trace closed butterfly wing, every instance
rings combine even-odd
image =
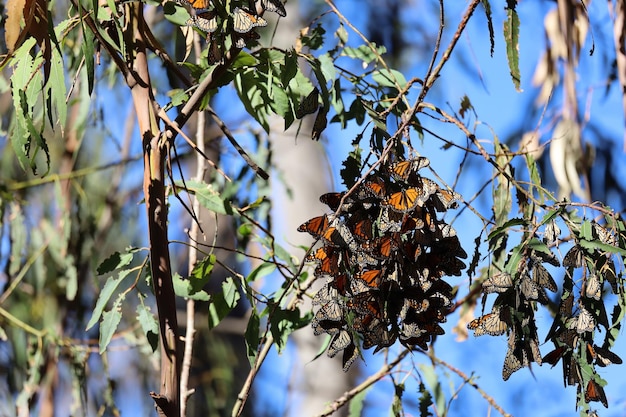
[[[509,348],[505,357],[502,373],[503,380],[507,381],[512,374],[518,370],[529,365],[528,356],[526,350],[518,348]]]
[[[280,0],[260,0],[260,3],[262,7],[265,11],[277,13],[279,16],[284,17],[286,16],[286,12],[285,8],[283,4]]]
[[[485,280],[482,284],[482,288],[484,293],[488,294],[493,293],[501,293],[505,292],[513,286],[513,282],[510,274],[505,272],[501,272],[493,275]]]
[[[598,384],[595,380],[592,379],[588,381],[587,386],[585,390],[584,397],[586,403],[594,402],[598,402],[603,403],[604,407],[608,408],[608,401],[604,390],[602,386]]]
[[[312,91],[301,101],[296,111],[296,118],[300,119],[304,117],[305,115],[314,113],[319,107],[319,91],[317,87],[314,87]]]
[[[326,193],[320,196],[319,200],[324,204],[326,204],[332,211],[336,211],[339,207],[340,203],[342,199],[346,192],[329,192],[331,193]],[[344,208],[346,208],[344,204]]]
[[[435,193],[436,199],[434,199],[434,205],[437,211],[441,212],[445,211],[449,209],[453,209],[458,207],[458,203],[461,199],[461,195],[450,190],[438,189]]]
[[[320,288],[312,300],[312,305],[321,305],[326,304],[330,302],[337,302],[339,295],[338,290],[330,283],[329,283]]]
[[[584,255],[582,249],[578,245],[574,245],[565,255],[563,261],[563,266],[568,267],[572,267],[577,268],[583,266],[584,259]]]
[[[575,329],[579,334],[587,332],[591,332],[595,329],[596,323],[595,319],[589,311],[585,308],[581,306],[580,310],[578,315],[570,319],[566,322],[566,326],[571,329]]]
[[[348,373],[349,368],[359,355],[359,351],[354,343],[352,343],[345,348],[344,347],[344,351],[342,359],[343,371]]]
[[[322,106],[318,112],[315,119],[314,123],[312,127],[312,131],[311,136],[312,140],[318,141],[320,139],[321,135],[327,126],[327,111]]]
[[[590,274],[587,278],[585,285],[585,289],[584,293],[587,298],[591,298],[598,301],[601,297],[602,293],[602,285],[600,280],[596,274]]]
[[[211,65],[219,64],[223,63],[223,56],[222,52],[223,48],[223,44],[221,41],[221,37],[215,35],[211,32],[209,39],[209,44],[207,56],[207,60],[210,66]]]
[[[188,26],[192,26],[196,27],[201,30],[208,33],[212,33],[216,31],[218,26],[217,21],[216,14],[213,12],[203,12],[195,15],[188,19],[186,23]]]
[[[534,263],[532,270],[532,274],[534,282],[539,286],[548,290],[555,293],[558,289],[556,283],[546,268],[540,263]]]
[[[232,11],[233,27],[234,31],[238,33],[243,34],[249,32],[256,27],[262,27],[267,26],[267,21],[261,17],[241,8],[237,7]]]
[[[352,337],[349,331],[344,329],[339,332],[335,335],[333,337],[328,348],[327,355],[332,358],[340,351],[341,351],[348,347],[352,342]]]

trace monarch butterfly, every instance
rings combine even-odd
[[[336,301],[332,301],[323,305],[322,305],[320,309],[316,312],[315,317],[318,321],[321,320],[329,320],[333,321],[338,322],[343,320],[343,311],[340,304]]]
[[[597,402],[601,402],[608,409],[608,403],[605,392],[602,386],[598,384],[595,380],[592,379],[588,381],[586,389],[585,388],[584,398],[587,403],[594,401]]]
[[[505,321],[501,320],[499,310],[494,308],[494,311],[471,321],[467,326],[469,330],[474,330],[474,336],[477,337],[487,334],[494,336],[503,335],[509,327]]]
[[[539,286],[548,290],[555,293],[558,289],[556,283],[545,267],[540,263],[535,262],[532,269],[532,273],[534,282]]]
[[[521,279],[519,286],[521,293],[525,297],[529,300],[533,300],[538,301],[542,304],[547,304],[548,302],[547,296],[544,289],[540,287],[527,275],[523,275]]]
[[[345,192],[332,192],[323,194],[319,198],[320,202],[327,205],[332,211],[336,211],[339,207],[341,200],[345,194]],[[350,208],[344,206],[347,211]]]
[[[347,301],[346,306],[357,313],[364,314],[370,314],[377,318],[382,318],[384,314],[381,308],[381,305],[378,300],[376,296],[370,291],[358,294],[357,294],[349,300]]]
[[[372,179],[364,182],[363,186],[367,193],[372,195],[380,199],[384,197],[386,193],[386,188],[385,183],[383,179],[379,177],[373,177]]]
[[[336,246],[341,247],[346,247],[353,251],[357,251],[357,245],[352,234],[349,229],[341,219],[337,218],[330,223],[330,227],[327,228],[322,235],[322,238],[326,240],[330,243]]]
[[[421,327],[418,323],[409,323],[403,322],[401,326],[400,333],[400,339],[407,339],[418,338],[422,336],[426,333],[426,330]]]
[[[593,225],[595,231],[598,236],[598,237],[602,243],[614,246],[617,245],[617,240],[615,236],[606,228],[594,222]]]
[[[374,346],[377,346],[373,353],[375,353],[381,349],[393,345],[397,337],[395,332],[391,332],[383,322],[377,321],[375,325],[370,327],[368,330],[363,333],[363,348],[368,349]]]
[[[539,348],[539,344],[538,340],[534,337],[531,337],[527,342],[530,349],[531,356],[530,360],[535,362],[539,364],[540,366],[542,363],[542,358],[541,353]]]
[[[422,253],[422,246],[419,244],[412,242],[406,242],[403,247],[405,255],[407,256],[409,260],[414,261],[412,262],[417,261],[417,260]]]
[[[559,346],[547,354],[542,358],[542,362],[548,363],[554,367],[558,362],[567,352],[568,348],[565,346]]]
[[[580,311],[578,315],[570,319],[566,322],[566,326],[570,329],[575,329],[579,333],[590,332],[594,330],[596,325],[595,319],[588,310],[581,306]]]
[[[277,13],[279,16],[284,17],[286,16],[286,12],[285,8],[283,4],[280,0],[260,0],[260,3],[263,9],[263,10]]]
[[[328,356],[332,358],[340,351],[344,349],[354,342],[352,342],[352,337],[349,331],[343,329],[333,336],[330,343],[327,353]]]
[[[529,366],[529,362],[528,357],[526,350],[517,347],[515,348],[509,348],[505,357],[502,373],[503,380],[507,381],[512,374],[518,370],[524,367]]]
[[[390,209],[386,207],[382,207],[381,214],[378,220],[378,226],[379,232],[383,234],[388,232],[393,233],[401,231],[403,223],[403,217],[402,213],[395,212]]]
[[[317,87],[314,87],[312,91],[301,101],[295,113],[297,119],[302,119],[305,115],[314,113],[319,107],[319,91]]]
[[[239,49],[242,49],[246,47],[248,41],[253,41],[257,40],[261,37],[260,36],[257,32],[253,31],[249,31],[249,32],[237,35],[234,35],[235,43],[235,47]]]
[[[208,51],[207,58],[209,65],[221,64],[223,62],[222,45],[220,37],[216,36],[211,32],[209,42],[209,47]]]
[[[400,235],[393,233],[395,234],[388,235],[381,238],[377,238],[375,242],[375,249],[373,255],[382,259],[387,259],[393,256],[399,247],[398,240]]]
[[[333,276],[337,275],[339,272],[339,254],[333,250],[333,248],[326,246],[319,248],[313,253],[309,255],[304,260],[309,262],[313,261],[319,263],[319,266],[316,268],[315,273],[317,275],[327,274]]]
[[[423,206],[430,194],[426,194],[422,189],[412,187],[392,194],[383,200],[382,204],[398,212],[406,213],[412,210],[418,206]]]
[[[362,217],[353,221],[351,218],[349,222],[353,235],[362,241],[370,241],[373,237],[373,227],[372,220],[367,217]]]
[[[246,10],[237,7],[232,11],[233,23],[233,28],[235,32],[243,34],[251,31],[255,27],[262,27],[267,26],[267,21],[261,17],[254,14]]]
[[[420,218],[414,216],[415,212],[413,212],[412,215],[404,215],[400,231],[404,233],[410,231],[419,230],[423,229],[425,225],[424,221]]]
[[[430,306],[430,302],[426,299],[418,300],[410,298],[404,298],[403,305],[398,315],[401,319],[406,320],[407,313],[411,310],[416,314],[424,313]]]
[[[510,274],[504,272],[495,274],[485,280],[482,284],[482,289],[485,294],[496,293],[501,293],[505,292],[512,287],[513,283]]]
[[[364,271],[357,273],[354,277],[359,280],[361,280],[366,283],[368,287],[378,288],[382,278],[382,270],[370,270],[368,271]]]
[[[339,274],[334,276],[332,280],[329,284],[330,285],[337,290],[338,293],[344,296],[350,291],[351,291],[350,286],[350,282],[348,278],[347,274]]]
[[[456,230],[450,225],[444,223],[440,223],[436,225],[438,229],[437,232],[437,237],[440,239],[452,238],[457,236]]]
[[[338,290],[329,283],[320,288],[312,300],[312,305],[320,305],[328,303],[334,301],[338,299]]]
[[[436,198],[434,201],[434,205],[437,211],[445,211],[449,209],[453,209],[458,207],[458,202],[461,198],[461,195],[452,191],[446,190],[439,188],[435,193]]]
[[[583,261],[584,259],[582,249],[578,245],[574,245],[565,255],[563,261],[563,266],[568,267],[572,267],[577,268],[583,266]]]
[[[322,132],[326,129],[327,125],[327,115],[328,111],[323,107],[321,107],[316,116],[314,123],[313,123],[311,136],[312,140],[318,141],[320,139]]]
[[[588,343],[587,346],[590,353],[596,364],[601,367],[605,367],[611,364],[622,364],[622,360],[619,356],[612,352],[607,349],[594,345]]]
[[[362,251],[358,251],[351,254],[351,264],[356,264],[363,268],[369,265],[376,265],[380,262],[378,260],[369,254]]]
[[[344,350],[343,357],[342,356],[343,372],[347,372],[352,364],[356,359],[359,355],[359,352],[354,343],[349,344]]]
[[[413,159],[395,162],[389,166],[389,171],[394,178],[405,182],[408,180],[412,173],[416,173],[421,169],[429,166],[430,162],[427,157],[418,157]]]
[[[587,298],[592,298],[595,300],[600,300],[602,293],[602,285],[597,275],[595,274],[590,274],[587,278],[585,285],[585,289],[584,293]]]
[[[345,322],[341,320],[331,320],[321,317],[314,317],[311,323],[313,329],[314,335],[318,336],[324,333],[328,334],[333,335],[339,332],[345,326]]]
[[[330,224],[328,216],[325,214],[323,215],[312,218],[299,226],[297,230],[300,232],[307,232],[316,238],[321,237],[329,227]]]
[[[190,17],[186,22],[186,26],[192,26],[196,27],[201,30],[208,33],[214,33],[217,29],[217,21],[216,12],[208,12],[199,13]]]
[[[208,9],[210,5],[211,1],[212,0],[176,0],[177,3],[185,5],[188,5],[195,9],[201,10],[202,9]]]

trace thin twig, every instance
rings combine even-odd
[[[438,364],[442,365],[458,375],[460,377],[467,383],[478,391],[481,396],[504,417],[512,417],[511,414],[505,412],[503,408],[499,406],[493,397],[488,394],[475,382],[473,378],[468,377],[465,373],[442,360],[434,356],[431,356],[431,359]]]
[[[334,413],[357,395],[365,390],[389,374],[393,368],[399,364],[410,352],[410,349],[406,349],[398,355],[398,357],[391,362],[384,365],[374,374],[369,377],[360,384],[347,392],[328,406],[326,411],[325,411],[317,417],[324,417],[329,416]]]

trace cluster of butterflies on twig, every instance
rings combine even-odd
[[[603,367],[613,363],[621,365],[622,359],[609,350],[610,340],[610,327],[602,298],[603,281],[608,281],[614,294],[619,293],[614,264],[609,254],[598,251],[586,252],[581,245],[575,244],[564,256],[563,265],[566,269],[559,309],[546,338],[554,343],[555,349],[543,357],[541,356],[534,316],[536,302],[545,305],[550,303],[546,291],[557,292],[557,284],[543,263],[557,267],[561,264],[552,252],[530,249],[531,245],[519,262],[515,276],[505,272],[495,274],[482,281],[482,293],[487,294],[498,293],[492,311],[470,322],[467,327],[474,332],[474,336],[489,335],[496,336],[508,333],[508,350],[505,357],[502,373],[503,380],[507,380],[511,374],[525,367],[531,367],[532,361],[540,365],[545,362],[553,366],[562,361],[565,385],[577,385],[580,395],[584,386],[583,398],[586,403],[597,401],[608,407],[608,403],[603,387],[607,383],[596,373],[595,366]],[[615,237],[607,233],[606,229],[594,222],[593,227],[597,238],[605,244],[615,245]],[[594,330],[601,325],[606,328],[607,334],[603,348],[594,344]],[[580,292],[574,292],[574,270],[578,268],[583,268],[583,283]],[[560,231],[554,232],[555,224],[550,224],[546,233],[548,243],[555,243]]]
[[[258,3],[263,11],[273,12],[282,17],[286,17],[286,10],[281,0],[249,0],[246,7],[235,5],[236,1],[231,2],[233,7],[232,11],[224,11],[222,5],[215,4],[215,0],[174,0],[180,4],[189,6],[194,10],[186,23],[189,26],[195,27],[207,34],[209,42],[208,61],[210,65],[221,63],[223,59],[223,51],[227,34],[231,34],[231,39],[236,48],[243,49],[249,41],[260,39],[254,28],[267,26],[268,22],[256,12]]]
[[[433,338],[444,333],[440,323],[445,322],[453,297],[453,288],[441,278],[446,275],[460,275],[465,265],[459,258],[467,258],[454,229],[449,224],[438,218],[438,214],[457,207],[458,194],[440,187],[433,181],[420,175],[419,170],[429,165],[429,160],[423,156],[407,160],[386,161],[349,192],[334,192],[321,195],[320,200],[334,212],[313,218],[301,225],[297,230],[311,234],[323,244],[304,259],[316,263],[315,276],[328,280],[314,297],[313,304],[319,306],[312,322],[315,335],[326,333],[331,336],[327,352],[328,356],[333,357],[343,350],[343,368],[346,372],[360,353],[361,340],[363,349],[389,347],[398,340],[407,347],[426,349]]]

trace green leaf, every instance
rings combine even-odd
[[[123,280],[131,271],[129,270],[122,270],[116,278],[110,277],[106,280],[105,284],[99,295],[91,318],[86,326],[86,330],[88,330],[96,324],[102,315],[103,310],[110,299],[119,285]]]
[[[153,352],[157,352],[158,344],[159,324],[155,316],[147,306],[143,302],[143,300],[140,296],[140,304],[138,304],[136,309],[137,319],[140,324],[145,335],[151,347]]]
[[[272,273],[277,269],[275,263],[269,262],[262,263],[251,272],[246,279],[247,282],[250,283],[255,281]]]
[[[270,317],[270,329],[273,337],[276,343],[277,349],[279,353],[286,347],[288,337],[292,332],[309,324],[312,318],[311,313],[301,318],[299,309],[287,310],[277,308]]]
[[[349,47],[345,47],[341,55],[361,60],[363,63],[368,64],[378,59],[378,57],[386,52],[386,46],[377,46],[374,51],[367,45],[361,45],[357,48]]]
[[[260,341],[259,330],[260,332],[260,319],[256,310],[257,309],[252,309],[245,333],[245,338],[247,350],[247,356],[251,366],[254,366],[255,361],[257,356],[258,348]]]
[[[106,351],[106,349],[112,338],[121,320],[122,316],[120,305],[121,300],[119,304],[117,301],[112,310],[108,311],[103,314],[100,328],[99,343],[99,353],[102,354]]]
[[[385,69],[381,69],[373,72],[372,77],[375,82],[377,82],[380,86],[398,88],[402,89],[407,83],[406,79],[402,73],[398,71],[393,69],[389,70]]]
[[[518,92],[521,92],[520,86],[521,76],[519,66],[519,28],[520,24],[518,15],[516,11],[513,7],[510,7],[510,3],[516,4],[513,2],[508,2],[510,8],[506,8],[507,15],[507,19],[504,23],[504,35],[506,46],[506,53],[512,80],[515,87]]]
[[[423,383],[419,383],[419,392],[421,395],[419,398],[419,403],[420,417],[425,417],[432,416],[430,409],[433,404],[432,394],[428,391]]]
[[[509,229],[512,227],[523,225],[525,226],[528,225],[528,220],[521,218],[514,218],[507,221],[500,226],[496,228],[492,229],[488,236],[488,239],[491,240],[496,237],[500,235],[508,233]]]
[[[210,296],[206,291],[202,290],[191,292],[191,286],[188,280],[184,280],[178,273],[174,273],[172,277],[175,295],[187,299],[192,299],[198,301],[210,301]]]
[[[128,265],[132,262],[134,255],[134,251],[129,252],[121,254],[120,252],[115,252],[112,254],[98,266],[97,271],[97,275],[102,275],[124,267]]]
[[[483,6],[487,20],[489,36],[490,40],[490,54],[492,58],[495,50],[495,41],[494,28],[493,24],[491,7],[489,1],[490,0],[482,0],[481,2]]]
[[[588,250],[593,251],[598,250],[604,252],[613,253],[621,255],[622,257],[626,257],[626,250],[623,249],[616,246],[605,244],[597,240],[589,241],[584,239],[580,239],[578,243],[582,247]]]
[[[222,284],[222,291],[212,295],[211,297],[211,301],[208,312],[209,313],[208,318],[209,329],[212,329],[220,323],[222,319],[228,315],[237,304],[240,298],[240,294],[238,290],[237,286],[232,277],[228,277]]]
[[[195,265],[190,275],[189,282],[189,293],[193,294],[202,290],[209,280],[214,266],[216,261],[216,256],[213,254],[211,254]]]
[[[51,99],[57,114],[57,118],[56,122],[60,125],[62,129],[65,127],[67,116],[67,105],[66,101],[67,89],[65,82],[65,70],[62,57],[60,53],[56,48],[52,48],[51,71],[47,86],[49,90]],[[49,109],[51,115],[53,109]]]
[[[232,215],[233,211],[230,203],[222,199],[217,191],[211,185],[201,181],[195,181],[191,180],[185,182],[188,191],[192,192],[196,197],[201,205],[208,210],[219,214]],[[177,186],[183,188],[183,182],[176,182]]]
[[[373,385],[369,385],[366,389],[361,391],[351,399],[349,403],[348,408],[349,417],[358,417],[362,416],[365,403],[365,399],[368,393]]]

